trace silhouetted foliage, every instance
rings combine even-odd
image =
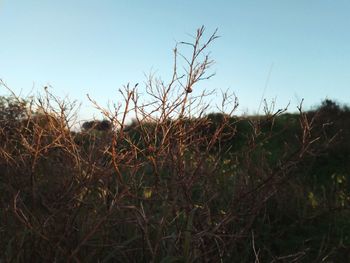
[[[104,131],[108,131],[112,129],[112,125],[110,121],[106,120],[98,121],[100,120],[95,120],[91,121],[88,121],[83,123],[82,127],[85,131],[92,130]]]
[[[26,101],[20,101],[17,99],[13,97],[6,97],[2,96],[1,98],[0,96],[0,122],[1,132],[2,136],[11,136],[11,134],[13,134],[15,129],[22,125],[21,121],[27,116],[27,110],[28,110]]]

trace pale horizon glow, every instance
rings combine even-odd
[[[246,112],[253,114],[257,112],[262,98],[276,101],[276,108],[283,108],[290,102],[289,110],[294,112],[302,97],[306,108],[317,106],[327,97],[341,103],[350,103],[350,1],[311,0],[281,1],[277,0],[227,1],[192,1],[130,0],[126,1],[100,0],[51,1],[3,0],[0,4],[0,31],[1,35],[0,64],[0,78],[15,92],[24,94],[40,92],[44,86],[50,86],[52,93],[82,102],[81,113],[82,118],[89,118],[98,114],[86,97],[87,93],[103,106],[121,100],[117,90],[127,83],[140,83],[141,89],[147,73],[154,72],[166,81],[171,78],[172,64],[172,50],[177,41],[187,41],[197,28],[204,24],[208,36],[217,28],[220,36],[209,49],[215,62],[211,70],[217,74],[213,78],[200,84],[197,89],[228,89],[236,94],[240,103],[238,115]],[[0,90],[0,95],[6,94],[6,90]]]

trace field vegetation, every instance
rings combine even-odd
[[[142,90],[136,85],[127,84],[120,92],[124,99],[109,109],[103,108],[91,99],[92,104],[103,113],[105,119],[86,122],[76,129],[77,106],[66,99],[61,100],[46,89],[40,97],[20,98],[13,93],[0,98],[0,262],[323,262],[350,262],[350,109],[328,99],[313,110],[305,112],[300,104],[295,113],[289,113],[286,109],[274,110],[265,102],[265,115],[237,116],[238,99],[232,94],[222,91],[222,102],[215,110],[206,102],[219,91],[198,92],[199,83],[211,77],[210,68],[213,62],[206,50],[217,37],[216,32],[206,37],[203,27],[198,29],[192,42],[181,42],[174,48],[174,67],[172,77],[168,83],[151,75]],[[2,81],[2,88],[10,90]]]

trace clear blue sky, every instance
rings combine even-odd
[[[25,94],[31,90],[34,84],[35,91],[50,83],[55,94],[66,95],[83,103],[82,116],[90,116],[92,110],[86,98],[87,92],[104,106],[109,101],[119,101],[117,90],[124,84],[146,81],[144,75],[154,70],[165,80],[169,79],[172,66],[172,49],[177,41],[190,40],[189,34],[193,34],[198,27],[205,24],[208,34],[218,27],[220,37],[210,49],[216,62],[212,69],[217,75],[210,81],[202,82],[199,88],[209,88],[230,89],[236,93],[240,102],[239,114],[245,111],[256,113],[262,95],[271,65],[274,64],[264,97],[270,100],[276,98],[278,107],[282,107],[291,101],[290,111],[294,111],[299,99],[305,98],[305,106],[311,107],[318,104],[326,97],[337,100],[342,103],[350,103],[350,1],[346,0],[231,0],[210,1],[200,0],[127,0],[123,1],[111,0],[62,0],[58,1],[40,0],[0,0],[0,77],[17,93],[21,91]]]

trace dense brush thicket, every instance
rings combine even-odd
[[[146,88],[153,101],[141,104],[136,87],[126,86],[122,94],[125,100],[110,113],[101,108],[105,116],[105,120],[85,122],[79,131],[73,131],[71,121],[74,110],[71,104],[60,100],[47,91],[45,97],[26,101],[14,96],[2,97],[0,103],[0,262],[7,262],[346,262],[350,261],[350,133],[350,110],[329,100],[324,101],[318,109],[304,113],[300,105],[298,115],[279,111],[261,116],[238,117],[233,114],[238,101],[224,93],[221,111],[217,113],[206,113],[207,106],[202,104],[203,94],[196,96],[194,84],[208,77],[205,72],[212,62],[207,55],[201,54],[216,37],[214,33],[206,42],[202,43],[204,28],[200,28],[193,44],[181,43],[193,50],[193,56],[186,60],[187,70],[183,76],[175,68],[173,77],[168,84],[150,78]],[[130,114],[134,114],[132,123],[127,124]],[[175,48],[175,62],[179,54]]]

